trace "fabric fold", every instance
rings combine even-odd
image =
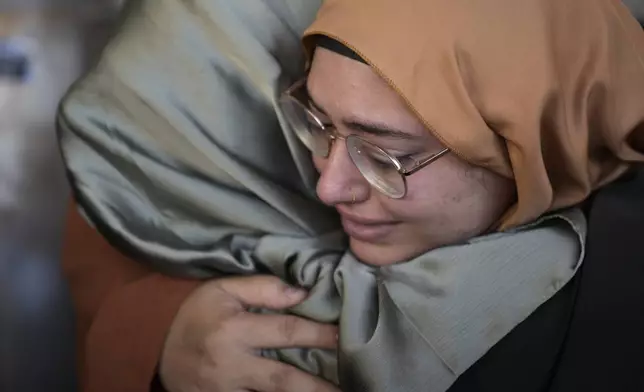
[[[310,290],[310,299],[289,312],[308,318],[341,325],[339,352],[299,349],[265,351],[265,355],[283,360],[339,384],[347,391],[391,391],[395,390],[443,392],[466,369],[572,277],[582,255],[585,220],[576,210],[553,215],[536,226],[432,251],[399,265],[378,270],[361,263],[346,251],[346,240],[335,212],[315,200],[316,175],[308,153],[284,124],[274,102],[284,86],[302,75],[304,61],[299,38],[314,16],[320,1],[270,0],[248,2],[143,0],[131,6],[131,12],[94,70],[75,86],[62,103],[59,118],[60,144],[73,188],[84,213],[99,230],[140,255],[143,261],[170,275],[205,278],[229,274],[271,274]]]

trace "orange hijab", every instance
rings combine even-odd
[[[518,201],[502,219],[501,229],[529,222],[546,212],[580,203],[593,191],[623,174],[631,163],[644,160],[644,32],[625,6],[616,0],[486,0],[326,0],[315,21],[305,33],[304,42],[308,52],[313,53],[313,35],[325,35],[340,41],[360,55],[400,94],[433,134],[462,159],[516,180]]]

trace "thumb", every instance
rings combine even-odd
[[[239,277],[227,278],[219,280],[218,284],[221,290],[232,296],[240,302],[246,307],[255,307],[279,310],[291,307],[300,303],[305,299],[308,293],[305,290],[288,285],[278,278],[273,276],[251,276],[249,277]]]

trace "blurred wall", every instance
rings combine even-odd
[[[6,57],[9,49],[16,56],[24,56],[26,64],[25,78],[10,77],[11,72],[0,72],[0,392],[75,391],[73,315],[68,295],[59,267],[60,242],[68,193],[67,185],[57,146],[54,121],[58,102],[69,86],[95,59],[109,36],[116,17],[117,6],[109,1],[90,1],[54,0],[49,2],[32,0],[0,0],[0,49]]]

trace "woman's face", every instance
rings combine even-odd
[[[495,223],[515,199],[513,182],[485,169],[473,166],[449,153],[407,178],[407,195],[401,199],[392,199],[375,190],[360,173],[349,157],[344,141],[336,141],[328,158],[314,157],[314,163],[320,174],[317,190],[318,197],[326,204],[335,207],[341,216],[344,230],[350,237],[350,246],[355,255],[364,262],[375,265],[387,265],[408,260],[431,249],[465,240],[482,233]],[[400,98],[369,66],[322,48],[317,48],[308,80],[308,87],[315,113],[327,124],[331,124],[340,135],[356,134],[385,149],[394,156],[422,156],[427,153],[437,153],[444,147],[424,126]],[[381,129],[389,129],[401,134],[388,134]],[[372,128],[380,128],[380,132],[374,133]]]

